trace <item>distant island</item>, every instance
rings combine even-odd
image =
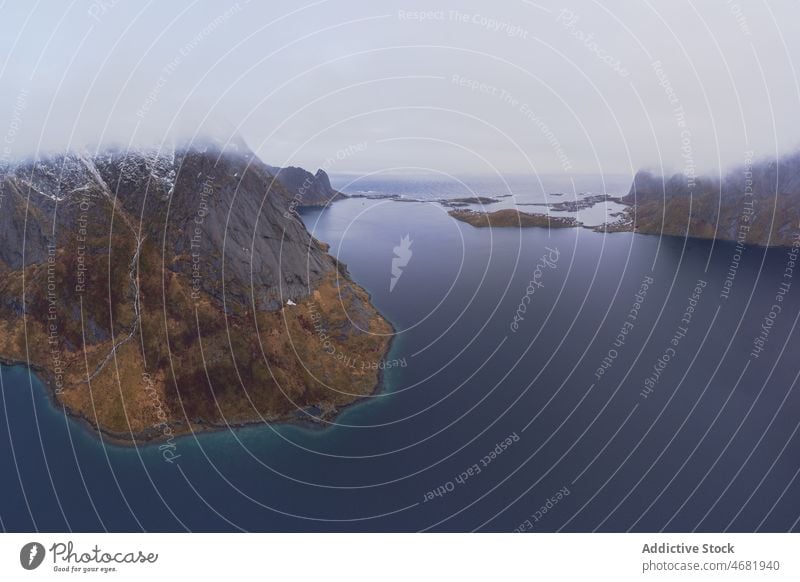
[[[800,152],[776,160],[754,161],[751,157],[741,166],[730,171],[721,177],[675,175],[662,177],[647,171],[637,173],[627,194],[621,198],[605,195],[593,195],[573,201],[554,203],[527,203],[519,206],[545,206],[550,210],[575,212],[606,200],[628,206],[614,222],[588,228],[575,218],[522,212],[513,208],[494,211],[459,209],[448,211],[451,217],[477,227],[523,227],[562,228],[583,227],[602,232],[635,232],[641,234],[721,240],[736,242],[741,245],[776,246],[800,246]]]
[[[557,217],[540,214],[525,213],[515,209],[505,209],[489,212],[464,209],[455,209],[448,212],[450,216],[460,221],[465,222],[477,228],[494,227],[498,228],[515,227],[573,228],[583,225],[574,217]]]
[[[474,196],[470,197],[466,197],[443,199],[439,200],[439,203],[445,206],[456,207],[461,207],[473,204],[484,205],[490,205],[499,202],[498,198],[479,196]]]
[[[242,144],[218,149],[214,144],[166,151],[107,149],[97,153],[72,152],[10,166],[0,178],[0,362],[26,364],[39,371],[59,406],[118,441],[164,440],[185,432],[256,422],[331,417],[343,407],[375,391],[393,327],[373,307],[367,292],[351,280],[345,266],[327,253],[327,246],[313,238],[295,212],[296,206],[325,204],[337,196],[323,171],[313,175],[297,168],[275,169],[267,166]]]

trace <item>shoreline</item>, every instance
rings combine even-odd
[[[333,426],[332,421],[349,408],[365,402],[385,389],[385,370],[379,368],[376,381],[368,395],[354,397],[351,402],[325,410],[312,406],[302,409],[296,408],[293,412],[268,420],[260,416],[247,420],[221,423],[205,421],[195,423],[185,416],[181,419],[150,426],[139,432],[130,431],[118,432],[104,428],[81,413],[73,410],[59,399],[52,373],[44,367],[29,362],[12,359],[0,355],[0,365],[11,368],[18,367],[28,370],[42,385],[50,406],[54,412],[60,412],[90,434],[92,438],[103,444],[122,448],[159,447],[167,443],[174,443],[185,438],[201,435],[269,425],[293,425],[308,430],[322,431]],[[365,292],[370,304],[377,314],[387,322],[392,332],[382,358],[387,361],[393,347],[397,328],[372,302],[372,294],[353,280],[344,264],[332,257],[339,274]],[[346,195],[338,193],[327,204],[347,199]],[[167,434],[166,426],[171,429],[171,434]],[[306,206],[303,208],[321,208],[314,206]]]
[[[322,417],[312,418],[301,411],[270,421],[259,419],[221,424],[204,423],[187,430],[178,431],[173,424],[173,436],[167,439],[162,430],[154,431],[157,436],[148,437],[143,433],[118,433],[97,426],[83,415],[75,412],[60,402],[53,390],[49,372],[31,364],[0,358],[0,366],[8,368],[20,368],[30,372],[42,385],[43,391],[53,412],[61,412],[99,443],[127,449],[158,447],[168,442],[176,443],[187,438],[258,427],[266,428],[270,425],[294,426],[311,431],[323,431],[336,426]],[[384,370],[380,370],[378,380],[371,394],[359,397],[352,401],[335,409],[328,415],[331,420],[336,418],[349,409],[357,405],[366,403],[374,396],[382,393],[386,390]],[[184,426],[186,422],[180,422],[179,426]]]
[[[81,414],[64,405],[58,398],[51,373],[45,368],[28,362],[11,360],[0,355],[0,366],[11,368],[23,368],[35,376],[42,385],[48,401],[54,412],[63,412],[68,419],[74,421],[94,439],[103,445],[109,445],[125,449],[136,449],[148,447],[159,447],[166,443],[176,443],[183,439],[206,434],[214,434],[236,430],[274,425],[296,426],[305,430],[322,431],[335,427],[332,421],[354,406],[365,403],[386,390],[385,369],[378,368],[377,382],[368,395],[356,397],[353,401],[335,408],[331,412],[312,417],[304,409],[299,409],[289,415],[269,421],[260,418],[251,420],[220,424],[206,422],[194,425],[188,425],[188,419],[169,424],[173,429],[173,436],[168,438],[162,430],[156,430],[156,425],[140,433],[131,432],[121,433],[102,428]],[[389,325],[392,331],[383,357],[386,361],[394,347],[397,329],[394,323],[390,320],[373,305],[376,311]],[[367,295],[371,304],[372,294],[365,288],[361,287]],[[184,426],[188,428],[179,431],[175,428]],[[349,274],[345,272],[344,276],[351,280]]]
[[[101,443],[122,448],[157,447],[169,442],[177,442],[185,438],[250,428],[268,428],[274,425],[298,427],[303,430],[319,432],[336,427],[335,420],[351,408],[364,404],[376,396],[385,394],[389,388],[386,377],[387,368],[378,368],[376,383],[368,394],[355,397],[351,402],[326,410],[313,407],[297,409],[286,415],[267,420],[260,417],[241,421],[216,423],[205,421],[195,424],[185,417],[171,422],[167,425],[155,425],[140,432],[116,432],[103,428],[82,414],[63,404],[58,397],[53,376],[46,368],[27,362],[10,359],[0,356],[0,365],[11,368],[16,367],[25,368],[42,383],[50,405],[54,412],[60,412],[83,428]],[[578,224],[563,228],[584,228],[599,233],[628,232],[635,235],[666,237],[679,240],[690,239],[714,244],[718,243],[735,245],[737,241],[721,238],[642,232],[627,224],[615,225],[609,223],[597,226]],[[383,356],[383,361],[389,361],[395,345],[397,326],[373,305],[374,309],[389,325],[392,331]],[[792,248],[783,244],[772,244],[748,243],[745,247],[780,250]],[[338,262],[343,276],[352,281],[345,265]],[[172,427],[172,437],[164,433],[163,426]],[[633,215],[636,209],[635,205],[628,205],[627,212]],[[372,295],[367,289],[360,287],[366,294],[372,305]],[[541,226],[531,225],[523,228],[546,228]],[[334,201],[357,197],[337,197]],[[499,226],[495,228],[521,228],[516,225],[512,227]]]
[[[622,198],[608,198],[608,200],[627,206],[625,222],[611,223],[605,223],[598,225],[588,225],[583,223],[547,225],[541,224],[483,224],[477,226],[468,221],[453,215],[460,213],[471,213],[480,218],[491,219],[492,215],[503,210],[487,211],[482,211],[458,209],[447,213],[456,221],[465,223],[477,229],[490,228],[504,229],[509,228],[523,229],[530,228],[555,228],[560,229],[581,228],[602,234],[629,233],[637,235],[701,241],[716,243],[738,244],[738,240],[726,238],[674,234],[662,232],[644,232],[635,227],[635,218],[636,206],[623,201]],[[792,245],[780,243],[765,244],[761,242],[749,242],[742,245],[746,248],[777,249],[792,249]],[[556,220],[564,217],[552,217],[546,214],[530,213],[514,208],[519,213],[531,217],[542,219]]]

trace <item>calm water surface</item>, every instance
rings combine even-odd
[[[648,531],[795,530],[800,512],[800,444],[796,434],[800,416],[798,334],[793,332],[800,312],[800,280],[783,296],[762,354],[750,355],[779,291],[787,261],[786,250],[746,249],[728,299],[719,297],[734,252],[733,245],[628,234],[598,234],[585,229],[477,229],[452,220],[439,204],[352,199],[303,214],[308,228],[331,248],[399,331],[388,358],[406,363],[386,370],[381,392],[347,410],[324,430],[292,426],[262,426],[179,439],[177,463],[165,463],[157,447],[123,448],[106,444],[52,405],[38,380],[24,367],[3,367],[0,421],[0,519],[5,530],[347,530],[416,530]],[[406,235],[412,242],[410,259],[390,292],[393,250]]]

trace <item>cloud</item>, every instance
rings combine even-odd
[[[272,164],[316,167],[346,145],[368,141],[371,147],[348,159],[348,170],[364,171],[413,166],[451,172],[630,173],[642,166],[680,170],[685,166],[686,138],[691,142],[692,162],[702,171],[741,162],[745,150],[768,156],[797,147],[800,119],[795,114],[800,96],[791,54],[800,54],[800,40],[786,28],[800,15],[796,2],[780,1],[758,9],[748,4],[674,2],[628,6],[622,11],[585,0],[552,10],[517,1],[494,6],[482,2],[449,0],[412,7],[405,2],[365,4],[354,0],[318,1],[304,5],[288,2],[180,2],[144,5],[116,2],[64,4],[45,0],[38,7],[14,6],[0,25],[0,47],[7,58],[0,71],[0,136],[16,127],[10,155],[114,142],[156,145],[163,141],[205,132],[224,139],[238,132]],[[25,110],[16,106],[23,94]]]

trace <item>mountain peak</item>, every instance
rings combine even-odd
[[[295,198],[262,162],[240,144],[195,141],[172,148],[104,148],[97,152],[71,151],[22,162],[0,176],[0,359],[26,362],[42,370],[60,405],[116,438],[164,439],[163,425],[174,431],[200,430],[226,423],[286,419],[308,406],[331,416],[338,408],[372,392],[379,379],[377,370],[356,377],[340,374],[338,359],[324,356],[316,320],[338,353],[385,353],[391,328],[372,306],[367,295],[289,209]],[[351,324],[353,312],[363,317],[358,327]],[[163,405],[154,412],[153,397]]]

